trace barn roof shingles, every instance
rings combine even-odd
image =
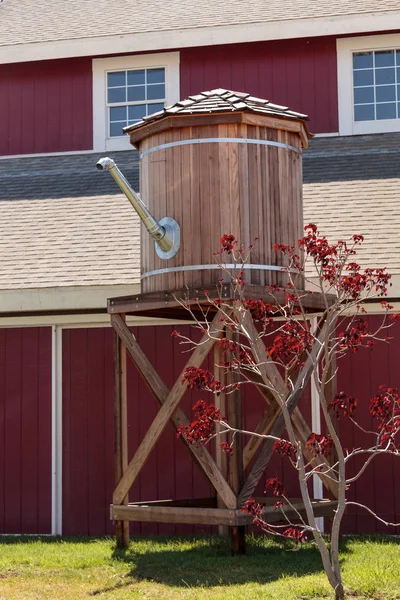
[[[0,159],[0,289],[10,289],[117,284],[134,284],[140,281],[139,221],[131,206],[110,176],[97,170],[95,166],[100,154],[75,155],[33,158]],[[115,158],[134,187],[138,188],[137,154],[133,151],[113,153]]]
[[[0,4],[0,47],[19,44],[113,36],[150,32],[176,31],[219,26],[242,26],[283,21],[382,13],[399,12],[399,0],[318,0],[270,0],[267,4],[262,0],[256,0],[244,4],[242,0],[201,0],[173,0],[166,5],[162,0],[138,0],[134,1],[120,0],[46,0],[3,0]]]
[[[389,134],[319,138],[312,140],[309,150],[304,153],[304,221],[317,223],[321,232],[333,241],[349,238],[355,233],[365,235],[365,241],[362,247],[357,253],[357,260],[362,266],[378,267],[387,266],[390,273],[400,273],[400,133]]]
[[[83,154],[48,157],[0,159],[0,289],[14,289],[80,285],[137,284],[140,276],[139,223],[135,213],[110,176],[95,169],[98,154]],[[387,266],[390,272],[400,272],[400,133],[362,136],[318,138],[311,140],[309,149],[304,152],[304,221],[317,223],[321,231],[333,240],[357,233],[365,235],[365,244],[357,259],[365,266]],[[111,154],[134,188],[138,190],[138,171],[137,152],[130,150]]]

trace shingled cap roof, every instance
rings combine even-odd
[[[292,111],[287,107],[274,104],[266,100],[258,98],[246,93],[232,91],[219,88],[210,91],[206,91],[194,96],[190,96],[186,99],[178,102],[173,105],[165,107],[162,111],[157,112],[145,117],[140,121],[124,128],[124,133],[130,133],[154,121],[159,120],[167,116],[235,112],[247,112],[282,118],[292,120],[299,120],[303,121],[308,136],[311,137],[305,122],[308,120],[308,116],[304,114]]]

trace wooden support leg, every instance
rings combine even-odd
[[[126,369],[126,349],[116,333],[114,333],[114,426],[115,468],[115,481],[117,486],[127,468],[128,462],[127,416],[127,392]],[[116,521],[116,534],[117,546],[121,548],[127,548],[129,545],[129,521]],[[128,504],[128,494],[124,499],[123,504]]]
[[[227,455],[223,452],[220,444],[224,441],[227,441],[227,433],[222,433],[216,437],[216,447],[215,451],[216,463],[224,478],[228,479],[227,460]],[[225,376],[223,370],[216,366],[223,360],[221,348],[216,344],[214,347],[214,353],[213,357],[214,365],[214,377],[223,384],[225,384]],[[221,410],[222,416],[226,416],[226,412],[227,408],[226,403],[226,396],[225,392],[222,392],[215,397],[215,406]],[[227,536],[229,532],[227,525],[218,525],[218,534],[221,536]],[[217,504],[218,508],[225,508],[225,505],[219,493],[217,496]],[[216,432],[218,433],[221,429],[221,425],[216,425]]]
[[[236,434],[234,441],[234,454],[229,458],[228,467],[230,485],[233,491],[237,496],[242,487],[244,482],[243,459],[243,438],[241,434]],[[227,395],[227,413],[228,423],[233,427],[239,430],[243,428],[241,388]],[[239,526],[234,526],[230,528],[231,540],[231,551],[233,555],[241,555],[245,554],[245,526],[241,525]],[[235,383],[237,376],[234,372],[229,372],[227,376],[227,385]],[[231,334],[231,331],[226,333],[232,335],[233,339],[237,339],[239,334]],[[238,504],[236,508],[241,508]]]

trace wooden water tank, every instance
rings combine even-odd
[[[222,273],[216,267],[215,252],[220,249],[220,239],[223,234],[232,234],[247,247],[258,237],[248,262],[252,267],[245,270],[245,278],[248,283],[266,285],[274,283],[285,285],[288,276],[280,270],[282,257],[274,252],[274,243],[296,245],[303,229],[302,188],[302,149],[306,147],[310,136],[306,123],[306,116],[248,95],[224,90],[212,90],[189,98],[126,129],[130,135],[131,143],[140,151],[140,197],[158,220],[166,216],[174,218],[181,227],[181,247],[174,257],[167,260],[159,258],[155,251],[154,242],[142,226],[141,245],[142,293],[214,285]]]

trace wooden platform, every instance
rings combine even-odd
[[[132,503],[125,505],[110,505],[110,520],[146,522],[169,523],[197,524],[238,526],[249,525],[254,521],[252,516],[238,509],[216,508],[216,499],[210,498],[203,502],[203,506],[193,506],[193,501],[176,501],[170,500],[151,502]],[[280,509],[274,506],[276,499],[262,499],[256,498],[256,501],[266,504],[262,516],[268,523],[286,522]],[[312,503],[315,517],[331,516],[337,505],[337,501],[329,500],[314,500]],[[299,519],[296,510],[305,518],[304,505],[300,499],[290,499],[293,508],[285,507],[284,512],[288,519],[298,523]]]
[[[108,299],[108,314],[115,314],[123,313],[156,318],[184,320],[191,319],[187,309],[181,305],[180,300],[185,302],[197,318],[202,319],[202,309],[208,309],[211,316],[216,312],[216,308],[208,299],[212,301],[221,298],[226,302],[232,301],[237,297],[231,284],[223,284],[219,290],[215,286],[209,290],[204,286],[180,289],[169,291],[143,293],[130,296],[116,297]],[[269,293],[265,286],[249,284],[246,288],[245,298],[257,300],[261,298],[268,303],[274,304],[278,302],[282,305],[286,304],[284,291],[277,292],[273,295]],[[319,312],[325,309],[325,300],[321,294],[313,292],[302,297],[302,306],[308,313]]]

